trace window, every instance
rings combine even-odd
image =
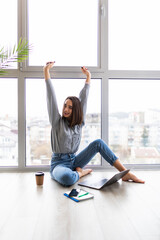
[[[76,89],[81,88],[85,80],[81,79],[82,75],[79,67],[83,65],[96,69],[100,68],[100,28],[101,23],[100,16],[100,0],[85,0],[77,1],[71,0],[67,1],[45,0],[36,1],[26,0],[22,1],[12,0],[7,0],[0,5],[2,10],[0,18],[3,23],[1,28],[2,36],[0,40],[0,46],[5,45],[11,47],[16,44],[19,37],[28,38],[29,42],[33,47],[28,60],[19,70],[16,64],[8,70],[8,76],[0,76],[1,92],[1,135],[0,166],[12,167],[24,170],[32,166],[36,168],[49,165],[51,156],[50,135],[51,128],[48,119],[45,91],[45,85],[42,72],[42,67],[47,61],[56,60],[56,66],[55,75],[60,74],[55,80],[55,86],[58,90],[59,83],[65,87],[65,93],[69,95],[70,83],[78,96]],[[90,142],[94,139],[101,137],[101,85],[102,75],[94,73],[87,110],[86,125],[83,129],[82,138],[80,149],[84,148]],[[101,159],[98,154],[90,163],[93,165],[101,165]],[[3,136],[2,132],[8,130],[3,126],[4,121],[8,121],[10,134]],[[57,93],[60,110],[62,107],[62,103],[61,94]],[[40,66],[34,71],[27,71],[27,67],[33,67]],[[10,89],[6,92],[6,86]],[[66,95],[63,94],[63,102]],[[9,36],[6,30],[9,29]],[[70,71],[71,68],[76,70]]]
[[[109,0],[109,65],[109,69],[112,70],[160,70],[159,58],[160,54],[160,34],[159,27],[160,17],[159,13],[160,5],[160,1],[158,0]]]
[[[17,166],[18,164],[18,139],[17,112],[18,114],[17,107],[17,79],[8,79],[0,78],[0,166]]]
[[[29,59],[29,65],[31,66],[44,65],[47,61],[56,60],[56,66],[97,66],[98,52],[97,53],[98,45],[98,4],[99,0],[64,0],[58,1],[54,0],[46,0],[36,1],[29,0],[28,14],[29,16],[29,42],[34,45],[33,51]]]
[[[45,84],[44,79],[26,79],[26,118],[27,122],[26,127],[26,165],[46,165],[50,164],[51,154],[51,145],[50,140],[51,136],[51,129],[50,125],[47,110],[46,95],[46,88]],[[92,80],[87,107],[86,123],[83,128],[81,144],[79,150],[79,151],[83,149],[92,141],[98,138],[101,138],[101,80],[99,79]],[[65,99],[69,96],[74,95],[78,97],[80,92],[84,85],[85,79],[53,79],[53,85],[55,89],[60,115],[62,112],[63,104]],[[101,160],[100,155],[96,155],[89,164],[96,165],[101,165]],[[62,91],[62,85],[64,90],[66,91]]]
[[[110,79],[109,83],[109,142],[110,146],[115,153],[122,159],[123,163],[140,164],[160,164],[160,111],[159,98],[160,80],[142,80],[138,79],[136,80]]]
[[[126,167],[130,164],[137,168],[146,167],[160,167],[160,127],[159,104],[160,100],[158,92],[160,88],[160,66],[159,62],[160,50],[160,43],[159,25],[160,20],[159,9],[160,5],[159,0],[75,0],[33,0],[6,0],[1,2],[1,31],[0,46],[13,46],[20,37],[28,39],[32,47],[28,60],[22,64],[10,66],[6,75],[0,77],[0,171],[6,168],[15,169],[22,171],[49,169],[51,153],[50,133],[51,129],[48,119],[45,84],[43,76],[43,67],[47,61],[56,60],[55,68],[51,70],[51,74],[56,91],[60,114],[65,97],[69,95],[78,95],[85,81],[85,76],[81,73],[80,66],[86,65],[92,73],[92,79],[87,110],[86,123],[83,129],[81,145],[79,151],[85,147],[92,141],[98,138],[102,138],[122,160]],[[96,168],[109,167],[103,159],[97,153],[89,164]],[[58,89],[62,89],[62,95]]]

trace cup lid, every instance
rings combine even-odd
[[[43,176],[44,174],[44,172],[40,171],[38,172],[36,172],[35,175],[38,176]]]

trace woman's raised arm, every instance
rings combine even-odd
[[[57,123],[59,120],[60,116],[57,103],[55,91],[50,78],[50,74],[49,71],[53,66],[55,62],[48,62],[44,68],[44,73],[47,93],[47,105],[49,117],[50,122],[52,127],[54,127]]]

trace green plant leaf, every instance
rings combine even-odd
[[[6,73],[6,68],[8,68],[10,66],[9,63],[19,62],[18,63],[25,61],[28,58],[29,54],[30,50],[31,52],[32,47],[24,37],[24,39],[20,38],[17,46],[15,45],[14,44],[13,49],[7,49],[6,51],[4,47],[0,48],[0,75],[2,75]]]
[[[5,70],[0,69],[0,76],[8,74],[7,73],[7,71]]]

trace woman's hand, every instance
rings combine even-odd
[[[44,65],[44,70],[48,69],[49,70],[52,68],[55,62],[55,61],[51,62],[47,62],[45,67]]]
[[[82,67],[81,68],[82,73],[84,73],[85,74],[87,78],[86,79],[86,83],[90,84],[88,83],[90,83],[91,75],[90,71],[84,66]]]
[[[44,69],[44,73],[45,79],[46,80],[50,79],[50,75],[49,71],[53,66],[55,62],[55,61],[51,62],[47,62],[45,67],[44,65],[43,71]]]
[[[83,72],[86,76],[90,76],[91,74],[89,70],[88,70],[85,66],[81,67],[82,74]]]

